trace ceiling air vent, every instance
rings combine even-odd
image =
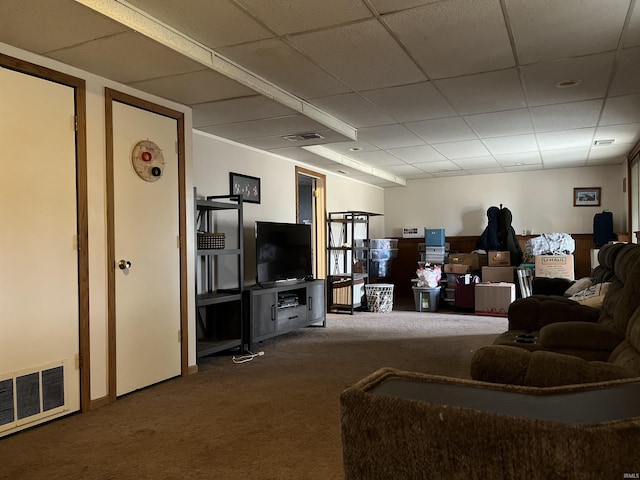
[[[321,135],[317,133],[300,133],[302,134],[298,134],[286,135],[281,138],[294,142],[301,141],[318,139],[322,139],[325,138]]]
[[[615,140],[613,139],[606,139],[602,140],[596,140],[594,143],[595,146],[608,146],[614,144]]]

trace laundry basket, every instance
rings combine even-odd
[[[381,283],[379,284],[365,284],[365,290],[368,308],[370,312],[387,313],[391,312],[393,308],[393,294],[394,284],[387,284]]]

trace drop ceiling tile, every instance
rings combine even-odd
[[[281,136],[299,133],[312,132],[316,132],[327,129],[313,120],[300,114],[233,123],[224,125],[210,126],[201,129],[206,132],[233,140],[271,136]],[[312,143],[319,143],[315,139]]]
[[[255,96],[255,91],[215,71],[207,69],[195,72],[130,83],[131,87],[184,104],[190,105],[246,96]]]
[[[614,54],[610,52],[596,55],[554,61],[521,67],[522,76],[529,104],[535,106],[578,101],[604,97],[613,65]],[[570,80],[577,80],[581,82],[578,86],[570,88],[556,88],[555,83]]]
[[[378,13],[388,13],[393,11],[397,11],[436,2],[441,0],[371,0],[370,2],[374,7]]]
[[[494,174],[497,173],[504,173],[504,169],[502,167],[498,166],[497,167],[493,167],[481,168],[478,169],[474,168],[465,169],[465,173],[466,172],[470,175]]]
[[[464,75],[513,67],[515,63],[507,30],[500,3],[493,0],[476,0],[472,2],[465,0],[452,0],[425,5],[412,9],[384,15],[383,20],[406,47],[431,79]]]
[[[372,90],[361,92],[364,96],[384,110],[396,120],[401,123],[454,116],[456,112],[443,96],[437,91],[431,82],[423,82],[415,84]]]
[[[383,150],[377,150],[375,151],[356,153],[352,153],[348,154],[348,157],[362,163],[379,167],[385,167],[391,165],[396,165],[404,163],[396,157]]]
[[[316,139],[292,142],[284,138],[279,134],[258,137],[242,138],[235,141],[260,149],[269,151],[274,149],[285,148],[290,145],[295,145],[299,147],[304,146],[321,144],[326,141],[333,142],[338,141],[345,138],[345,137],[338,133],[331,130],[327,130],[315,129],[314,132],[318,133],[324,137],[323,139]],[[267,121],[260,121],[261,124]],[[283,127],[282,131],[286,131]]]
[[[202,65],[140,34],[132,32],[126,32],[98,39],[65,49],[51,52],[48,56],[62,62],[121,83],[127,83],[202,70]]]
[[[425,142],[402,125],[397,124],[394,125],[364,128],[358,130],[358,138],[374,145],[384,150],[388,149],[423,145]]]
[[[250,11],[260,21],[279,35],[283,35],[291,33],[318,29],[337,24],[347,23],[372,17],[372,14],[361,0],[324,0],[320,2],[316,0],[304,0],[267,2],[261,0],[235,0]]]
[[[335,162],[298,147],[292,146],[288,146],[284,147],[268,149],[271,153],[290,159],[313,165],[322,166],[324,167],[330,164],[334,166]]]
[[[445,171],[447,170],[439,172],[434,172],[432,176],[442,178],[446,177],[463,176],[467,176],[470,174],[466,171],[464,170],[450,171]]]
[[[609,95],[615,96],[640,93],[640,47],[636,47],[622,50],[618,59],[612,84],[609,90]]]
[[[289,42],[313,61],[324,67],[331,74],[355,90],[367,90],[423,81],[427,79],[382,25],[376,20],[370,20],[319,31],[289,36]],[[339,56],[334,52],[340,52]]]
[[[586,9],[584,0],[566,0],[551,3],[547,0],[506,0],[506,8],[514,39],[517,53],[521,64],[528,64],[537,62],[615,50],[618,43],[629,4],[629,0],[609,0],[605,2],[590,2]]]
[[[405,126],[429,143],[441,143],[477,139],[476,135],[460,116],[447,118],[421,121],[417,122],[407,123]]]
[[[376,150],[379,150],[379,148],[369,143],[359,139],[355,141],[351,141],[332,143],[327,143],[322,146],[329,149],[337,153],[344,155],[349,155],[355,152],[364,152]]]
[[[541,155],[545,166],[555,165],[572,166],[580,165],[585,163],[589,152],[589,148],[571,148],[567,149],[553,150],[547,151],[543,151]]]
[[[625,162],[627,158],[626,155],[621,155],[617,157],[592,158],[594,159],[589,158],[586,163],[587,166],[604,165],[619,165]]]
[[[72,0],[58,0],[54,2],[47,0],[31,0],[29,1],[6,1],[0,2],[0,41],[19,48],[41,54],[67,47],[81,44],[95,39],[128,31],[128,28]],[[68,28],[72,23],[74,28]]]
[[[614,145],[598,147],[594,145],[590,150],[588,158],[590,160],[598,160],[624,157],[625,158],[630,152],[633,148],[633,145],[627,144]]]
[[[441,174],[447,172],[452,172],[461,171],[460,167],[451,161],[442,161],[440,162],[430,162],[426,163],[414,164],[414,168],[415,167],[423,171],[434,174]]]
[[[346,86],[300,54],[280,39],[274,38],[218,49],[219,53],[270,82],[291,93],[304,99],[333,95],[350,91]]]
[[[606,100],[599,125],[612,125],[630,123],[636,123],[640,122],[640,94],[615,97],[611,97]]]
[[[232,2],[228,0],[205,1],[199,0],[161,1],[155,0],[127,0],[131,4],[186,35],[210,48],[214,48],[259,40],[274,36],[271,32]]]
[[[465,170],[469,170],[486,169],[492,168],[501,169],[501,167],[497,161],[491,156],[486,156],[480,157],[458,159],[453,162],[460,167]]]
[[[524,165],[508,166],[504,166],[503,169],[507,172],[515,172],[530,171],[541,170],[543,169],[543,165],[541,162],[540,164],[534,165]]]
[[[412,165],[404,164],[400,164],[402,165],[384,166],[383,170],[394,175],[398,176],[403,177],[407,175],[417,175],[421,173],[421,170]]]
[[[420,145],[422,146],[406,147],[386,150],[392,155],[400,159],[405,162],[412,164],[417,163],[422,163],[447,160],[446,158],[431,146],[427,145]]]
[[[593,141],[593,136],[595,132],[595,128],[585,128],[581,129],[538,133],[536,136],[541,151],[561,149],[567,149],[583,147],[589,148]]]
[[[535,151],[535,152],[518,153],[501,155],[494,155],[494,157],[499,164],[505,167],[509,167],[527,165],[532,165],[541,164],[542,160],[539,152]]]
[[[566,103],[536,107],[531,107],[531,112],[535,128],[537,132],[542,132],[556,130],[565,130],[578,128],[596,126],[604,101],[601,99],[587,101]]]
[[[510,110],[499,112],[470,115],[463,117],[466,121],[477,134],[481,138],[493,137],[533,133],[533,127],[528,109],[522,109]]]
[[[624,35],[622,39],[622,46],[625,48],[637,46],[640,46],[640,3],[634,3],[627,27],[625,30]]]
[[[597,140],[614,139],[616,144],[634,144],[640,141],[640,123],[629,123],[631,124],[616,125],[597,127],[594,139]]]
[[[395,120],[378,107],[365,99],[357,93],[348,93],[334,96],[310,99],[309,103],[316,106],[329,114],[337,117],[356,128],[370,127],[373,126],[395,124]]]
[[[489,156],[490,152],[486,148],[480,140],[467,140],[469,141],[464,141],[448,143],[440,143],[433,146],[446,157],[452,160],[456,159]]]
[[[534,152],[538,150],[538,145],[534,134],[526,134],[522,135],[518,135],[489,138],[482,140],[491,153],[495,155],[514,154],[530,152]]]
[[[255,96],[212,102],[204,104],[200,104],[193,107],[193,123],[195,128],[261,119],[265,118],[291,115],[296,113],[291,109],[279,103],[260,95]]]
[[[434,81],[437,87],[459,113],[463,115],[515,109],[526,107],[525,98],[516,68],[511,69]]]

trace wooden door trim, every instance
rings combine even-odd
[[[80,408],[82,412],[90,411],[91,406],[90,336],[89,327],[90,310],[89,301],[89,271],[88,222],[87,149],[86,122],[86,84],[85,80],[35,64],[0,53],[0,66],[16,71],[73,88],[74,92],[76,123],[76,187],[78,251],[78,285],[80,377]]]
[[[188,360],[188,295],[187,286],[186,209],[186,177],[185,128],[184,113],[105,87],[105,128],[106,150],[106,179],[107,187],[106,191],[107,211],[107,285],[108,377],[108,395],[110,403],[116,401],[117,395],[116,360],[116,313],[115,280],[116,268],[115,249],[114,181],[113,102],[117,102],[171,118],[177,120],[178,156],[178,193],[180,256],[180,328],[182,333],[181,350],[181,376],[189,375]]]

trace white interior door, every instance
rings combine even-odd
[[[116,395],[122,395],[181,374],[180,312],[179,200],[178,187],[177,120],[117,102],[113,102],[114,213],[115,253],[116,351]],[[132,152],[139,141],[152,141],[160,147],[165,163],[161,177],[155,181],[146,181],[137,174],[132,162]],[[130,268],[120,269],[117,263],[121,260],[131,263]]]
[[[79,301],[77,229],[76,156],[74,119],[75,113],[73,88],[0,67],[0,164],[3,172],[0,176],[0,434],[9,432],[78,410],[80,406],[79,333]]]

